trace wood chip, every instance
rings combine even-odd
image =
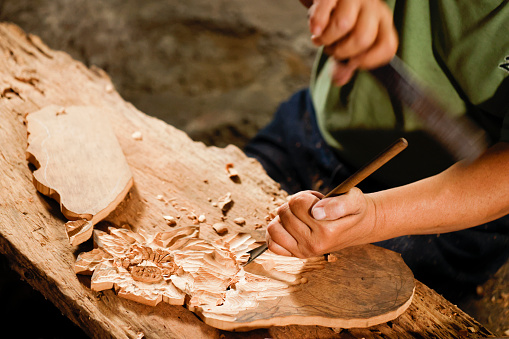
[[[228,232],[228,228],[226,224],[224,223],[216,223],[212,226],[218,235],[224,235]]]
[[[335,254],[329,253],[327,256],[327,261],[331,263],[334,262],[336,262],[338,260],[337,256],[333,255]]]
[[[108,93],[112,93],[114,90],[114,88],[112,84],[107,84],[105,87],[105,91]]]
[[[57,116],[66,114],[66,111],[64,107],[62,107],[56,111],[56,114]]]
[[[169,226],[175,226],[177,224],[176,219],[172,216],[163,216],[163,217],[166,221]]]
[[[131,135],[134,140],[141,141],[143,138],[142,133],[140,131],[136,131]]]
[[[234,167],[233,163],[227,163],[226,166],[226,171],[228,174],[229,178],[233,181],[238,183],[240,179],[240,178],[237,171]]]
[[[217,203],[218,207],[222,210],[223,213],[227,213],[230,208],[231,208],[233,204],[233,200],[231,198],[231,194],[229,191],[227,194],[219,199]]]
[[[241,226],[246,224],[246,220],[244,218],[240,217],[236,218],[232,221],[235,221],[233,222],[239,225],[241,225]]]

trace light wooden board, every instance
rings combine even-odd
[[[0,157],[0,251],[8,257],[13,268],[92,338],[137,338],[143,335],[148,338],[236,338],[237,334],[218,330],[206,324],[184,307],[161,303],[154,308],[115,296],[113,291],[95,292],[90,289],[90,280],[72,272],[77,253],[93,249],[90,241],[76,247],[69,244],[59,216],[59,206],[37,193],[32,183],[32,175],[25,158],[27,139],[24,115],[50,105],[107,107],[112,113],[108,118],[123,150],[133,175],[135,184],[124,201],[101,223],[119,226],[128,223],[134,228],[153,232],[169,230],[163,215],[179,216],[177,227],[194,222],[186,216],[191,212],[206,215],[206,222],[199,224],[201,235],[217,236],[210,225],[221,221],[233,232],[248,232],[256,238],[264,239],[264,228],[253,230],[257,223],[265,225],[264,218],[277,202],[286,197],[268,177],[258,163],[249,159],[235,147],[220,149],[193,142],[187,135],[160,121],[147,116],[122,99],[112,88],[111,82],[105,73],[95,68],[89,69],[66,54],[51,50],[36,37],[25,33],[15,26],[3,23],[0,27]],[[406,312],[391,322],[364,329],[341,330],[323,326],[282,326],[242,333],[245,338],[275,338],[388,337],[409,338],[414,337],[457,338],[459,331],[472,327],[480,338],[490,334],[482,325],[424,285],[418,282],[412,303]],[[230,191],[234,203],[223,221],[223,214],[213,203]],[[242,183],[234,183],[225,172],[226,163],[233,163]],[[231,222],[238,217],[245,217],[246,224],[241,226]],[[142,133],[143,140],[134,140],[131,135],[138,130]]]
[[[78,222],[67,224],[67,232],[71,245],[77,245],[89,239],[92,234],[93,226],[103,219],[123,200],[133,183],[132,175],[118,142],[107,118],[108,114],[105,109],[91,106],[77,106],[63,107],[56,105],[51,105],[39,110],[28,114],[26,118],[28,137],[27,159],[38,168],[33,172],[34,184],[39,192],[52,198],[60,203],[61,211],[67,219]]]

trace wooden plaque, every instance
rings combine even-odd
[[[38,168],[33,173],[34,184],[39,192],[58,201],[65,217],[71,221],[66,224],[66,230],[71,244],[76,245],[85,241],[91,237],[94,225],[108,215],[123,199],[133,184],[132,174],[123,153],[103,110],[96,107],[80,106],[63,107],[52,104],[26,116],[28,135],[27,160]]]

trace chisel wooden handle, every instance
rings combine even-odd
[[[398,154],[408,146],[407,139],[401,138],[397,140],[386,149],[344,181],[325,196],[325,198],[336,195],[344,194],[357,185],[366,178]]]

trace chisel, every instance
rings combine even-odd
[[[335,195],[340,195],[347,192],[390,160],[408,146],[407,139],[401,138],[397,140],[386,149],[344,181],[326,195],[324,199]],[[248,252],[250,256],[248,260],[244,265],[245,266],[250,263],[268,249],[267,243],[266,243]]]

